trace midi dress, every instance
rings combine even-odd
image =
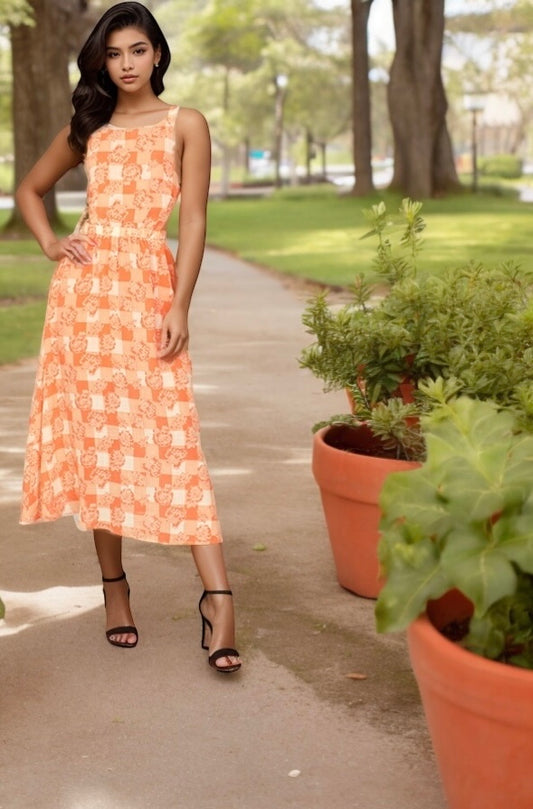
[[[87,175],[87,207],[76,229],[94,240],[90,264],[78,264],[64,257],[57,265],[50,286],[37,374],[30,414],[20,522],[26,524],[73,515],[81,530],[102,529],[131,538],[169,544],[212,545],[222,541],[212,484],[201,445],[198,415],[193,396],[191,360],[187,351],[169,360],[157,356],[161,335],[162,320],[173,299],[176,284],[174,260],[166,242],[166,224],[180,194],[175,155],[177,107],[173,108],[156,124],[126,129],[106,123],[88,139],[85,167]]]

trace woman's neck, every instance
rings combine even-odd
[[[167,105],[158,98],[149,86],[146,92],[141,92],[133,94],[121,92],[119,88],[119,90],[115,107],[112,115],[141,115],[144,113],[152,112]]]

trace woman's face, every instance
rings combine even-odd
[[[128,93],[136,92],[149,82],[155,65],[160,60],[160,48],[155,50],[145,32],[132,26],[112,32],[107,39],[105,66],[110,78],[119,89]]]

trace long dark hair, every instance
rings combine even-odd
[[[120,2],[106,11],[95,26],[81,50],[78,59],[78,65],[81,76],[72,96],[74,111],[68,140],[70,147],[85,155],[88,137],[97,129],[109,121],[116,105],[117,88],[110,79],[105,69],[106,45],[109,36],[112,32],[129,27],[134,27],[144,32],[155,49],[159,48],[161,54],[158,67],[154,68],[151,78],[151,85],[154,93],[158,96],[164,91],[163,76],[170,62],[170,52],[168,44],[156,20],[147,8],[138,2]]]

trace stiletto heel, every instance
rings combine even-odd
[[[202,623],[201,648],[206,650],[210,649],[206,638],[206,629],[213,635],[213,627],[211,622],[204,614],[202,610],[202,604],[205,598],[209,595],[227,595],[232,596],[232,590],[204,590],[198,605]],[[233,648],[221,648],[212,653],[208,658],[209,665],[219,672],[224,673],[230,673],[238,671],[241,667],[241,663],[224,666],[217,666],[216,661],[223,657],[239,657],[238,651]]]
[[[206,642],[206,629],[208,628],[212,634],[212,625],[210,621],[204,615],[201,607],[202,603],[207,596],[209,592],[204,590],[199,602],[199,611],[201,616],[202,626],[201,649],[208,650],[208,645]],[[229,591],[224,591],[225,594],[229,593]]]
[[[133,648],[137,645],[138,639],[138,632],[135,626],[118,626],[105,631],[108,642],[112,645],[123,648]],[[135,635],[135,641],[132,643],[117,641],[112,639],[112,635],[131,634]],[[124,571],[121,576],[114,578],[108,578],[102,577],[102,583],[112,583],[122,581],[126,579],[126,575]],[[104,600],[104,606],[106,606],[106,593],[105,588],[103,588]],[[130,589],[128,585],[127,595],[128,593],[128,602],[130,595]]]

